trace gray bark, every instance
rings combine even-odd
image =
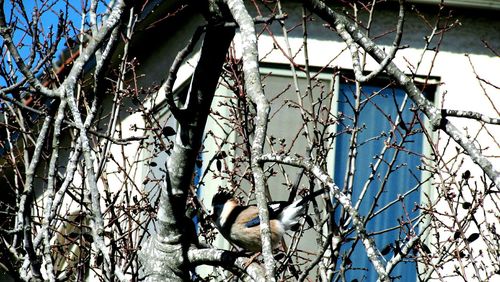
[[[229,45],[234,35],[234,28],[228,28],[220,26],[208,26],[203,43],[200,59],[195,69],[188,94],[183,107],[177,111],[178,127],[175,143],[172,153],[167,163],[167,171],[166,180],[160,198],[160,205],[158,213],[158,231],[147,243],[142,252],[142,259],[144,263],[144,271],[148,281],[183,281],[189,279],[189,262],[188,251],[193,240],[189,236],[194,235],[194,229],[185,228],[194,224],[185,216],[185,211],[188,189],[191,184],[195,161],[201,145],[202,136],[214,94]]]

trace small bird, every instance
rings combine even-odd
[[[256,205],[241,206],[237,200],[228,192],[224,191],[220,191],[212,198],[213,214],[215,223],[220,232],[227,240],[248,251],[255,252],[261,252],[262,246],[260,232],[258,209]],[[289,230],[297,230],[300,218],[306,215],[307,207],[307,203],[313,198],[325,192],[324,190],[319,190],[300,199],[291,202],[272,202],[268,206],[271,234],[272,249],[276,248],[281,240],[285,232]]]

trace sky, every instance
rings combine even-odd
[[[4,2],[4,11],[7,22],[14,26],[13,31],[13,38],[22,57],[28,60],[34,41],[31,33],[27,32],[30,28],[32,31],[34,24],[32,20],[36,14],[40,15],[40,19],[36,25],[38,32],[38,41],[43,44],[38,48],[38,53],[35,60],[38,61],[46,54],[47,47],[53,44],[55,40],[58,22],[58,17],[61,13],[66,15],[68,24],[66,29],[67,33],[67,37],[76,37],[82,27],[82,7],[89,7],[89,0],[46,0],[42,1],[38,0],[31,0],[19,1],[13,6],[12,1],[8,0]],[[0,77],[0,86],[5,87],[8,80],[14,81],[19,80],[21,76],[18,71],[9,69],[7,66],[8,58],[5,45],[3,47],[3,38],[0,38],[0,44],[2,44],[2,64],[5,71],[11,75],[4,77]],[[60,41],[57,48],[60,51],[65,48],[66,38]],[[89,20],[88,15],[85,18],[84,29],[88,29],[88,24]],[[98,11],[103,11],[105,7],[102,2],[98,7]],[[56,55],[51,61],[57,57],[57,52]],[[19,3],[22,3],[22,9]]]

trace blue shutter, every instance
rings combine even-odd
[[[367,102],[360,114],[358,127],[365,125],[363,130],[358,134],[358,144],[362,143],[385,132],[389,134],[392,125],[383,113],[390,115],[392,122],[396,121],[398,115],[397,110],[406,95],[401,89],[388,88],[383,90],[378,87],[364,86],[362,100],[371,95],[376,91],[382,91],[368,102]],[[384,191],[380,198],[375,210],[376,211],[398,198],[398,194],[402,195],[417,185],[421,175],[417,167],[421,163],[418,155],[400,151],[397,157],[396,165],[406,164],[395,172],[391,173]],[[368,233],[380,231],[399,225],[398,219],[409,220],[404,212],[408,212],[412,219],[419,214],[415,209],[415,204],[420,202],[420,188],[404,199],[405,209],[400,201],[369,221],[367,228]],[[384,145],[385,137],[376,140],[370,141],[359,147],[356,161],[352,199],[354,204],[359,197],[361,191],[371,172],[370,164],[374,164]],[[353,253],[350,257],[352,264],[350,269],[346,271],[346,281],[351,281],[355,279],[359,281],[377,281],[377,275],[368,259],[363,244],[358,240]],[[350,134],[342,134],[337,137],[335,144],[335,164],[334,179],[339,187],[343,187],[348,157]],[[380,187],[384,176],[388,169],[388,165],[382,164],[377,172],[376,176],[363,200],[359,210],[360,216],[366,216]],[[343,113],[347,117],[353,117],[353,112],[347,100],[354,106],[354,86],[350,84],[341,84],[338,107],[338,111]],[[416,263],[410,259],[400,263],[389,275],[399,281],[416,281]],[[408,239],[407,234],[399,229],[374,236],[375,243],[379,250],[398,240],[402,242]],[[416,134],[405,140],[409,141],[403,145],[407,150],[420,154],[422,150],[422,134]],[[404,122],[409,123],[414,117],[414,112],[410,111],[411,105],[409,100],[402,114]],[[338,132],[344,131],[348,127],[352,128],[352,120],[346,117],[338,126]],[[396,149],[388,149],[383,157],[387,161],[391,160],[395,153]],[[354,242],[349,242],[341,250],[342,255],[349,250]],[[400,141],[402,136],[396,135],[391,141]],[[394,255],[392,251],[384,257],[388,260]],[[408,227],[403,229],[408,232]],[[355,237],[352,233],[350,237]]]

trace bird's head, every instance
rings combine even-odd
[[[233,198],[233,196],[230,192],[222,190],[221,190],[217,192],[212,199],[212,205],[213,207],[221,205],[224,205],[225,203]]]
[[[213,214],[216,218],[220,216],[223,210],[226,203],[228,203],[232,205],[230,206],[234,206],[238,205],[237,201],[234,199],[232,193],[222,190],[217,192],[214,196],[212,200]]]

